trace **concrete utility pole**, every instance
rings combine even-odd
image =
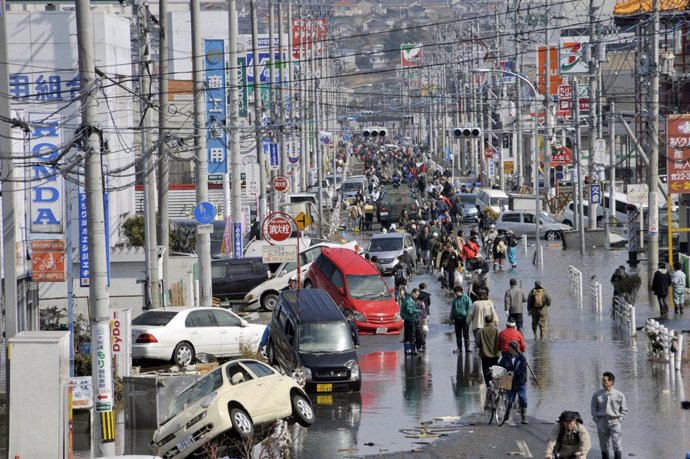
[[[140,61],[140,109],[142,114],[141,131],[141,149],[144,160],[143,178],[144,190],[145,255],[147,288],[151,308],[157,308],[161,307],[160,296],[160,279],[158,267],[156,224],[156,165],[152,139],[152,109],[151,104],[153,96],[151,92],[151,70],[150,37],[148,23],[149,10],[148,2],[134,2],[133,8],[137,18],[138,26],[138,38]]]
[[[551,33],[550,28],[550,0],[546,0],[545,7],[545,39],[546,47],[544,79],[545,84],[544,105],[545,116],[544,121],[543,151],[544,171],[544,191],[550,195],[551,161],[551,142],[553,133],[552,130],[553,119],[551,111],[552,110],[551,89],[551,57],[550,48],[551,50],[550,37]],[[539,192],[538,185],[535,190]]]
[[[594,0],[590,0],[589,7],[590,22],[589,29],[590,38],[589,69],[589,151],[588,173],[590,184],[594,183],[596,174],[595,165],[595,152],[597,141],[599,137],[597,117],[598,111],[598,85],[599,81],[598,72],[599,67],[596,52],[597,41],[596,20],[595,14],[597,9],[594,4]],[[598,205],[592,203],[590,198],[588,209],[588,225],[589,229],[596,229],[597,225],[597,213]]]
[[[518,190],[524,185],[523,168],[523,136],[521,124],[522,99],[523,95],[522,86],[522,81],[518,78],[515,82],[515,114],[514,129],[515,133],[514,142],[515,155],[514,160],[514,169],[517,180],[517,186]],[[522,43],[520,33],[520,28],[519,17],[517,7],[514,10],[514,22],[513,26],[515,30],[514,38],[515,46],[517,74],[522,74]]]
[[[89,0],[76,0],[77,39],[81,95],[81,132],[84,137],[82,147],[85,151],[85,190],[87,202],[87,219],[89,258],[90,263],[89,276],[89,290],[91,337],[91,349],[94,405],[96,413],[92,425],[92,457],[115,456],[114,403],[112,377],[112,358],[109,346],[110,324],[109,292],[107,282],[106,238],[104,208],[104,195],[102,169],[101,144],[99,139],[98,116],[98,105],[94,94],[96,85],[94,37],[92,19]]]
[[[163,306],[167,306],[167,281],[169,274],[169,159],[166,141],[168,116],[168,54],[167,31],[168,26],[167,15],[167,0],[159,0],[159,81],[159,87],[158,160],[158,231],[157,237],[159,245],[163,247],[161,263],[162,267],[160,274]]]
[[[295,156],[297,145],[295,128],[294,123],[295,104],[294,93],[294,81],[293,52],[294,46],[292,28],[292,23],[293,19],[292,12],[292,2],[288,0],[287,19],[287,25],[288,47],[286,51],[287,63],[288,87],[288,99],[290,104],[289,108],[286,112],[286,117],[285,119],[287,132],[289,137],[289,144],[292,155]],[[291,188],[294,192],[298,191],[297,183],[298,175],[300,169],[297,164],[290,166],[292,171],[291,182]],[[303,185],[300,180],[300,187]]]
[[[583,183],[581,169],[581,137],[580,114],[580,103],[578,83],[575,79],[572,84],[572,99],[573,103],[572,107],[576,133],[575,144],[576,184],[576,191],[575,195],[578,208],[577,215],[577,226],[580,238],[580,255],[585,255],[585,239],[584,216],[583,193]]]
[[[196,195],[197,203],[208,201],[208,164],[207,141],[207,126],[205,108],[204,58],[200,26],[200,0],[190,0],[192,43],[192,59],[194,110],[194,126],[195,130],[194,141],[197,162],[196,167]],[[200,301],[200,306],[208,307],[212,305],[211,265],[210,246],[210,234],[199,231],[197,235],[197,249],[199,269]]]
[[[284,14],[283,1],[278,0],[278,25],[279,47],[279,83],[277,108],[278,112],[278,136],[280,156],[280,167],[279,171],[281,176],[287,177],[288,158],[287,154],[286,135],[286,123],[285,96],[286,73],[285,71],[286,59],[289,59],[285,47],[283,19]],[[281,200],[287,195],[284,193],[280,193]]]
[[[19,331],[18,315],[16,249],[17,236],[16,231],[16,217],[14,202],[16,190],[16,186],[13,161],[11,156],[5,155],[0,159],[2,166],[0,173],[2,195],[3,245],[2,253],[4,273],[4,303],[2,309],[5,315],[5,334],[3,343],[6,347],[10,339],[14,337]],[[9,85],[6,11],[5,0],[0,0],[0,94],[9,94]],[[2,96],[0,100],[0,152],[12,152],[11,127],[9,121],[11,117],[10,97]],[[5,364],[6,368],[4,384],[6,391],[7,402],[6,419],[0,437],[0,446],[8,449],[9,433],[9,405],[12,401],[10,394],[10,359],[6,357]]]
[[[228,125],[230,137],[230,171],[224,175],[228,177],[232,173],[231,190],[231,196],[232,220],[235,224],[242,221],[241,200],[241,181],[240,177],[241,169],[239,125],[239,103],[238,52],[237,48],[238,34],[238,18],[236,0],[228,0],[229,44],[229,61],[230,71],[228,76],[229,94],[229,121]],[[233,256],[240,259],[244,254],[235,252],[233,243]],[[234,233],[237,228],[233,226],[233,241],[242,236]]]
[[[307,100],[306,71],[307,67],[306,52],[306,22],[303,14],[304,13],[301,1],[298,5],[299,29],[299,79],[298,81],[299,87],[300,126],[300,154],[299,161],[300,167],[301,189],[304,193],[308,188],[309,159],[307,137]]]
[[[261,105],[261,93],[259,65],[258,32],[258,26],[257,7],[256,0],[250,0],[250,10],[252,25],[253,70],[254,76],[254,82],[253,86],[254,96],[254,119],[256,148],[256,152],[260,169],[260,182],[259,199],[258,220],[260,225],[262,224],[267,215],[266,180],[266,162],[262,144],[263,136],[261,130],[261,118],[262,114]],[[262,238],[261,231],[259,237]]]
[[[616,135],[616,124],[615,103],[613,99],[609,103],[610,110],[609,111],[609,134],[610,170],[609,202],[608,217],[608,221],[610,224],[615,217],[616,203],[616,199],[615,195],[616,189],[616,147],[615,143]]]
[[[275,57],[275,47],[274,43],[275,35],[275,30],[274,26],[275,18],[273,1],[269,0],[268,5],[269,12],[268,21],[269,51],[269,79],[270,81],[268,85],[270,110],[269,113],[269,135],[272,143],[278,141],[278,135],[276,131],[277,121],[278,117],[277,113],[276,94],[276,75],[275,68],[276,64]],[[279,194],[271,185],[271,198],[270,205],[273,212],[277,212],[280,208],[279,198]],[[270,171],[270,183],[272,183],[277,174],[271,166]]]
[[[651,74],[650,89],[650,119],[648,124],[650,131],[648,137],[650,146],[649,163],[649,180],[648,184],[649,192],[648,204],[649,208],[648,216],[659,214],[651,209],[658,208],[659,156],[659,66],[659,34],[660,30],[659,5],[660,0],[652,0],[652,25],[651,36],[652,40],[650,57],[651,61],[650,70]],[[648,267],[649,285],[651,285],[654,274],[658,268],[659,262],[659,242],[658,231],[649,233],[648,260]],[[649,289],[649,300],[652,307],[657,306],[658,302],[651,289]],[[658,222],[649,221],[650,229],[653,224],[658,230]],[[669,260],[670,264],[674,260]]]

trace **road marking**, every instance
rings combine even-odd
[[[516,442],[520,451],[521,456],[531,458],[533,457],[527,444],[524,440],[517,440]]]

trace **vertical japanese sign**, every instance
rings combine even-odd
[[[538,84],[537,89],[543,95],[545,91],[545,74],[548,73],[549,77],[549,85],[550,95],[558,95],[558,88],[562,83],[562,79],[560,76],[558,71],[559,65],[558,46],[549,46],[550,67],[547,73],[546,64],[546,46],[539,46],[537,55],[538,75]]]
[[[81,192],[78,195],[79,230],[79,269],[80,287],[89,287],[89,256],[88,237],[87,214],[87,209],[86,194]]]
[[[225,72],[224,41],[220,39],[204,39],[205,49],[205,73],[206,89],[205,94],[206,102],[208,166],[208,175],[224,174],[227,172],[227,147],[225,126],[226,114],[226,89]]]
[[[247,59],[244,57],[238,57],[237,61],[238,81],[240,85],[239,91],[239,116],[246,118],[248,115],[248,96],[247,73]]]
[[[408,44],[410,43],[402,43],[401,46],[401,64],[402,68],[408,68],[421,66],[423,62],[422,55],[422,44],[420,43]]]
[[[30,195],[30,232],[35,233],[63,233],[63,226],[64,181],[55,163],[59,158],[62,138],[61,116],[36,113],[29,113],[29,120],[32,130],[29,144],[32,157]]]
[[[327,38],[327,23],[326,19],[314,19],[304,20],[293,18],[292,24],[293,46],[293,59],[300,59],[300,54],[304,46],[308,55],[311,51],[312,46],[316,46],[317,55],[321,56],[323,49],[322,43]]]
[[[107,412],[113,410],[113,400],[111,359],[105,356],[111,352],[109,322],[104,323],[97,323],[95,327],[96,346],[92,353],[93,362],[96,367],[97,382],[96,393],[96,412]]]
[[[683,115],[668,115],[667,120],[667,182],[669,194],[690,193],[690,115],[685,114]]]
[[[243,254],[242,223],[240,222],[233,222],[233,244],[234,258],[238,259],[243,258]]]

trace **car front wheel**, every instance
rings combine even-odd
[[[554,242],[560,240],[560,235],[558,232],[554,231],[548,231],[545,235],[545,239],[549,241],[550,242]]]
[[[314,422],[314,412],[312,407],[310,401],[300,394],[296,394],[292,396],[293,419],[303,427],[310,427]]]
[[[252,420],[246,412],[242,408],[235,407],[230,410],[230,417],[233,428],[238,433],[240,437],[245,438],[249,438],[253,437],[254,433],[254,429]]]
[[[266,294],[262,297],[261,302],[262,308],[266,311],[271,312],[274,310],[278,300],[278,296],[276,294],[272,293],[267,293],[269,294]]]
[[[190,364],[194,361],[195,355],[195,351],[193,346],[188,342],[179,342],[173,352],[173,356],[172,360],[174,364],[179,366],[184,367]]]

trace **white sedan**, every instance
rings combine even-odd
[[[266,325],[250,324],[229,310],[211,307],[171,307],[156,309],[147,311],[135,318],[132,323],[132,359],[170,360],[177,365],[185,366],[192,363],[198,353],[207,353],[219,357],[241,356],[241,346],[246,346],[251,350],[257,350]]]
[[[285,419],[307,427],[313,424],[315,417],[310,399],[293,378],[279,373],[265,364],[255,360],[242,359],[224,364],[187,388],[173,399],[163,422],[155,432],[150,446],[155,453],[167,459],[181,459],[194,454],[206,457],[207,444],[213,441],[218,448],[218,457],[232,452],[232,448],[241,448],[244,440],[252,439],[255,434],[255,426],[264,426],[276,420]]]

